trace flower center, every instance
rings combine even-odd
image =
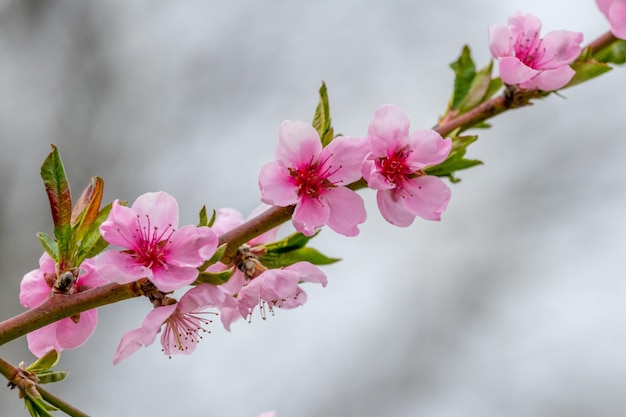
[[[146,225],[141,225],[140,216],[137,214],[137,227],[133,236],[133,248],[126,251],[140,264],[148,268],[153,269],[167,264],[166,258],[169,251],[168,246],[171,238],[175,231],[170,223],[165,229],[161,230],[156,226],[151,226],[149,216],[146,215],[147,222]]]
[[[397,188],[401,188],[403,183],[407,180],[408,177],[413,171],[408,165],[406,161],[412,150],[408,149],[405,147],[388,156],[385,158],[380,158],[378,162],[380,174],[384,176],[390,184],[394,184]]]
[[[320,196],[324,194],[324,191],[337,185],[327,178],[340,170],[341,166],[334,170],[332,165],[325,166],[328,158],[322,161],[311,161],[307,164],[301,167],[295,168],[289,168],[289,175],[293,178],[298,189],[298,195],[301,197],[306,197],[318,200]]]
[[[192,348],[202,339],[200,332],[211,333],[202,327],[208,325],[213,321],[200,316],[203,314],[210,314],[217,315],[217,313],[211,312],[196,312],[182,313],[177,310],[165,321],[165,327],[161,339],[164,353],[169,356],[176,350],[183,352]]]
[[[536,31],[531,37],[522,32],[518,37],[515,43],[514,48],[516,57],[526,65],[531,68],[536,69],[537,64],[543,57],[545,53],[545,49],[542,45],[543,40],[539,36],[539,35]]]

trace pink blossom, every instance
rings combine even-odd
[[[609,21],[611,27],[611,31],[617,38],[626,39],[626,0],[596,0],[596,4]]]
[[[530,14],[523,15],[518,13],[509,18],[508,26],[500,25],[492,25],[489,29],[489,44],[492,55],[499,60],[499,70],[502,81],[508,85],[517,85],[524,89],[539,89],[545,91],[553,91],[565,86],[576,73],[569,65],[577,58],[581,51],[580,43],[584,40],[582,33],[563,30],[550,31],[542,38],[540,37],[541,23],[538,18]]]
[[[65,349],[70,349],[78,347],[84,344],[95,329],[98,319],[97,309],[92,309],[81,313],[76,317],[63,319],[33,331],[27,334],[28,347],[34,355],[40,357],[49,351],[53,349],[59,352]],[[23,278],[20,287],[20,303],[27,308],[33,308],[39,306],[50,296],[52,289],[44,275],[49,274],[56,277],[56,266],[54,260],[45,252],[39,260],[40,268],[27,273]],[[94,267],[91,259],[86,259],[80,267],[80,273],[72,287],[67,291],[71,293],[108,284],[109,281],[100,275]]]
[[[202,337],[200,332],[206,332],[203,326],[207,325],[212,321],[205,318],[204,314],[216,314],[203,311],[209,307],[221,306],[225,303],[235,303],[223,291],[214,285],[206,284],[201,284],[186,292],[181,298],[179,302],[155,308],[145,318],[141,327],[130,331],[123,335],[119,345],[114,355],[113,364],[116,365],[138,350],[142,346],[148,346],[152,344],[164,324],[165,328],[160,339],[165,354],[169,356],[173,354],[191,354]]]
[[[127,249],[120,251],[107,251],[97,256],[97,266],[106,275],[116,282],[122,284],[132,282],[144,277],[148,278],[160,291],[170,292],[194,282],[198,275],[197,268],[213,255],[217,247],[218,239],[214,232],[209,227],[198,227],[191,225],[178,228],[179,212],[176,200],[166,192],[146,193],[138,198],[130,208],[120,205],[118,200],[114,201],[109,217],[99,228],[103,237],[107,242]]]
[[[248,281],[240,290],[237,297],[237,304],[242,317],[249,317],[256,306],[260,306],[261,317],[265,318],[265,307],[268,306],[271,313],[275,307],[287,309],[295,308],[305,303],[306,299],[306,294],[299,285],[300,282],[314,282],[326,287],[327,277],[319,268],[308,262],[298,262],[289,266],[279,269],[271,269],[264,272],[255,278]]]
[[[360,139],[341,137],[336,138],[323,148],[317,131],[310,125],[304,122],[288,120],[282,123],[279,130],[279,143],[275,151],[276,160],[265,165],[260,172],[259,181],[263,202],[276,206],[285,206],[296,205],[292,220],[296,230],[308,236],[312,235],[325,224],[338,233],[348,236],[358,235],[358,224],[365,222],[366,214],[363,201],[360,196],[345,186],[360,179],[359,167],[365,152],[364,141]]]
[[[388,222],[401,227],[409,226],[417,215],[428,220],[440,220],[442,212],[446,209],[451,193],[447,185],[438,177],[426,175],[423,169],[428,166],[436,165],[444,161],[450,153],[452,144],[450,139],[443,139],[435,130],[421,130],[409,135],[409,121],[406,115],[393,105],[383,105],[376,110],[374,119],[369,126],[368,138],[371,151],[365,158],[362,165],[362,173],[369,187],[377,190],[377,202],[382,215]]]

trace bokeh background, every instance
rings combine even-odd
[[[156,343],[113,368],[110,360],[122,334],[140,323],[151,306],[141,298],[101,308],[98,329],[82,349],[64,352],[60,369],[72,369],[68,379],[50,389],[94,416],[192,415],[249,417],[274,408],[280,417],[622,416],[626,414],[626,300],[624,122],[626,70],[618,69],[600,78],[493,120],[494,128],[483,131],[468,156],[484,160],[485,165],[462,173],[442,223],[418,220],[409,229],[397,229],[382,221],[371,192],[363,192],[370,214],[358,237],[349,239],[325,230],[312,245],[344,261],[324,269],[330,281],[326,289],[306,286],[310,301],[302,308],[234,324],[230,335],[216,322],[193,356],[166,358]],[[609,28],[592,0],[439,0],[343,0],[83,1],[1,0],[0,13],[0,319],[22,312],[17,295],[22,274],[35,268],[42,250],[34,233],[51,230],[47,201],[37,173],[51,143],[59,146],[76,195],[95,174],[105,178],[105,198],[132,200],[146,191],[166,190],[180,200],[182,223],[195,223],[199,207],[234,207],[246,214],[258,205],[257,171],[272,158],[279,124],[285,119],[311,120],[321,80],[328,84],[335,131],[355,136],[364,134],[378,104],[393,103],[408,113],[414,129],[432,126],[445,109],[453,79],[449,65],[467,42],[479,66],[488,63],[487,28],[518,10],[539,15],[546,30],[563,28],[583,32],[588,42]],[[23,338],[0,348],[0,356],[14,363],[33,361]],[[26,415],[15,392],[0,390],[0,415]]]

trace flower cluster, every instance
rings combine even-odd
[[[280,206],[295,205],[293,224],[297,231],[309,236],[325,225],[346,236],[355,236],[358,232],[358,225],[365,221],[366,215],[362,199],[347,186],[364,177],[370,188],[377,190],[377,203],[384,218],[392,224],[403,227],[409,226],[417,215],[428,220],[440,220],[442,212],[446,209],[451,193],[446,184],[437,177],[427,175],[424,168],[442,163],[451,151],[451,139],[444,139],[435,130],[423,130],[409,134],[409,122],[407,116],[395,106],[383,105],[377,109],[374,118],[369,127],[367,137],[337,137],[327,146],[323,148],[317,131],[302,121],[285,121],[279,132],[279,141],[275,153],[277,160],[264,165],[259,177],[262,199],[265,203]]]

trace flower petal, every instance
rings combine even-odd
[[[327,284],[327,277],[321,269],[314,265],[309,262],[303,261],[292,264],[284,268],[285,270],[294,271],[299,274],[299,282],[307,282],[320,283],[324,288]]]
[[[321,196],[317,199],[307,198],[302,198],[295,208],[292,218],[292,222],[297,231],[307,236],[311,236],[320,228],[327,224],[330,214],[330,208],[324,196]]]
[[[272,161],[263,166],[259,174],[258,184],[261,192],[261,198],[264,203],[282,207],[292,205],[296,203],[298,199],[298,189],[293,178],[289,174],[287,167],[281,161]]]
[[[321,141],[318,133],[311,125],[302,121],[294,120],[286,120],[281,125],[279,129],[279,142],[275,151],[275,156],[277,160],[282,162],[288,167],[300,167],[308,165],[313,162],[317,161],[322,149]]]
[[[113,365],[116,365],[140,349],[143,345],[143,329],[138,328],[132,330],[128,332],[123,335],[117,348],[114,354],[113,361]]]
[[[491,25],[488,32],[490,53],[496,58],[514,55],[513,46],[513,35],[509,27],[504,25]]]
[[[179,218],[179,210],[177,201],[174,197],[165,192],[162,191],[143,194],[136,199],[131,208],[138,216],[143,226],[146,226],[151,228],[166,229],[170,226],[174,228],[178,228]],[[149,225],[144,224],[144,218],[149,217]]]
[[[336,232],[345,236],[356,236],[359,232],[358,225],[364,223],[366,219],[366,212],[363,200],[357,193],[345,187],[338,187],[327,190],[326,199],[329,209],[328,226]]]
[[[58,322],[56,322],[35,330],[27,334],[27,341],[29,350],[36,356],[40,357],[53,349],[60,353],[63,349],[59,344],[56,338],[56,329]]]
[[[168,242],[168,249],[166,255],[166,262],[170,265],[193,267],[198,267],[213,256],[217,247],[218,239],[214,232],[209,227],[198,227],[190,225],[176,230],[171,236]]]
[[[70,349],[82,346],[88,339],[95,330],[98,320],[97,309],[93,309],[80,313],[80,320],[76,323],[70,318],[61,319],[57,324],[56,333],[56,338],[60,346],[65,349]]]
[[[380,106],[376,109],[374,119],[370,124],[368,130],[368,137],[370,142],[371,152],[377,157],[387,157],[389,150],[395,151],[405,146],[408,142],[410,122],[405,113],[395,106],[390,104]]]
[[[366,137],[355,138],[347,137],[337,137],[326,146],[322,152],[321,160],[325,160],[324,167],[331,173],[327,179],[331,182],[337,185],[348,185],[360,179],[361,177],[361,165],[365,156],[369,151],[369,143]]]
[[[535,77],[527,82],[519,84],[522,89],[539,89],[545,91],[552,91],[557,90],[563,87],[572,79],[575,74],[573,69],[566,65],[555,69],[542,71]]]
[[[419,130],[410,135],[410,149],[414,152],[411,152],[408,158],[408,163],[417,170],[430,166],[436,165],[444,161],[448,156],[452,147],[452,140],[449,138],[443,139],[439,133],[431,129]]]
[[[378,206],[383,218],[393,225],[400,227],[407,227],[412,224],[416,216],[407,210],[404,205],[403,198],[394,190],[379,190],[376,197]]]
[[[226,297],[225,293],[217,286],[209,284],[200,284],[189,290],[182,296],[178,304],[178,310],[183,313],[196,312],[202,311],[208,307],[221,305],[224,301]]]
[[[195,281],[199,273],[197,267],[180,266],[168,264],[161,267],[153,268],[150,280],[160,291],[167,293],[191,284]]]
[[[126,284],[137,280],[146,277],[150,279],[152,276],[152,271],[144,266],[137,263],[130,254],[112,250],[99,253],[93,260],[95,266],[100,274],[119,284]]]
[[[423,176],[410,180],[404,185],[409,194],[405,198],[404,203],[410,212],[427,220],[440,220],[442,212],[446,209],[451,196],[451,192],[449,188],[440,178],[433,176]]]
[[[530,80],[540,72],[525,65],[516,57],[503,57],[499,59],[499,70],[500,76],[503,82],[508,85],[513,85],[523,83]]]
[[[130,208],[120,205],[119,200],[115,200],[112,205],[108,218],[104,221],[100,227],[100,232],[103,238],[112,245],[127,248],[133,248],[137,241],[136,231],[139,226],[137,213]]]
[[[366,157],[362,164],[361,170],[363,177],[366,181],[368,185],[368,187],[377,190],[387,189],[391,189],[395,188],[395,184],[391,183],[385,176],[380,173],[380,169],[376,162],[376,157],[373,153],[369,153]]]
[[[542,40],[542,46],[544,49],[544,53],[541,59],[534,64],[536,69],[555,69],[571,63],[578,57],[581,51],[580,43],[583,41],[583,34],[579,32],[575,32],[564,30],[557,30],[547,33]]]

